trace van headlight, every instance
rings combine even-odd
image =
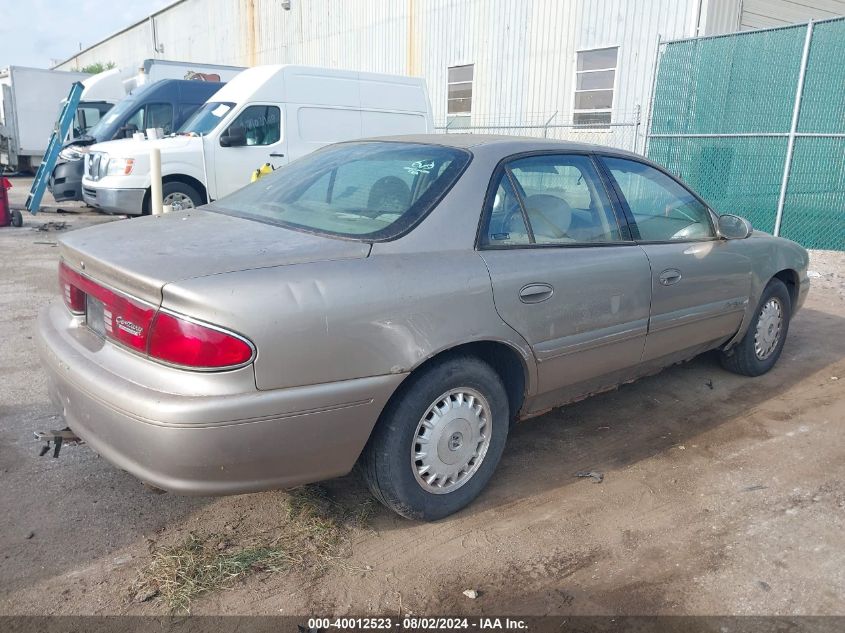
[[[130,175],[134,167],[135,159],[131,158],[109,158],[106,174],[107,176],[122,175]]]
[[[66,161],[75,161],[83,159],[87,152],[87,148],[82,148],[75,146],[69,146],[61,150],[58,157]]]

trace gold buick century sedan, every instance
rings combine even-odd
[[[738,215],[718,215],[678,179],[640,156],[605,147],[499,136],[431,135],[344,142],[319,150],[230,195],[199,208],[73,231],[61,239],[59,274],[62,298],[39,314],[39,350],[50,379],[51,393],[71,429],[106,459],[152,486],[183,494],[229,494],[292,486],[344,475],[358,465],[375,497],[409,519],[436,520],[462,509],[480,493],[495,472],[512,423],[715,349],[728,370],[752,377],[768,372],[780,356],[791,320],[809,291],[806,251],[793,242],[756,231]]]

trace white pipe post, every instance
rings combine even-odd
[[[150,198],[152,215],[161,215],[163,211],[162,184],[161,161],[161,153],[159,148],[155,147],[150,150],[150,161],[151,191]]]
[[[808,22],[795,96],[792,117],[780,190],[777,206],[773,235],[779,236],[781,227],[787,189],[798,123],[805,76],[813,30],[813,20]]]

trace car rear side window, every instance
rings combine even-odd
[[[487,230],[483,244],[487,246],[511,246],[526,245],[531,243],[531,238],[524,217],[521,204],[510,181],[508,174],[503,174],[501,178],[491,205]]]
[[[636,161],[606,156],[601,159],[607,167],[626,201],[636,223],[642,241],[683,241],[715,238],[715,232],[709,210],[689,191],[669,176],[654,167]]]
[[[211,209],[235,215],[317,233],[370,241],[392,239],[415,225],[439,200],[455,182],[471,159],[469,152],[455,148],[419,143],[391,142],[357,142],[333,145],[308,155],[274,172],[270,175],[215,202]]]
[[[559,245],[586,243],[609,243],[623,241],[618,222],[597,172],[590,157],[582,155],[540,155],[517,159],[507,164],[490,210],[486,234],[482,242],[485,246],[503,246],[524,244]]]

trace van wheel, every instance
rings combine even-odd
[[[486,363],[472,356],[456,356],[437,363],[410,377],[382,414],[362,457],[364,476],[373,495],[388,508],[407,518],[430,521],[440,519],[460,510],[476,498],[489,481],[503,453],[509,427],[509,407],[505,388],[498,374]]]
[[[730,350],[721,353],[720,360],[723,367],[734,373],[753,377],[761,375],[769,371],[777,361],[782,351],[788,331],[791,312],[791,300],[788,290],[783,282],[778,279],[772,279],[765,288],[753,319],[748,330],[741,341]]]
[[[201,194],[192,186],[186,183],[179,181],[171,181],[163,184],[162,191],[163,201],[163,205],[172,205],[174,211],[194,208],[205,204],[205,200]],[[148,198],[145,204],[144,215],[151,215],[151,200]]]

